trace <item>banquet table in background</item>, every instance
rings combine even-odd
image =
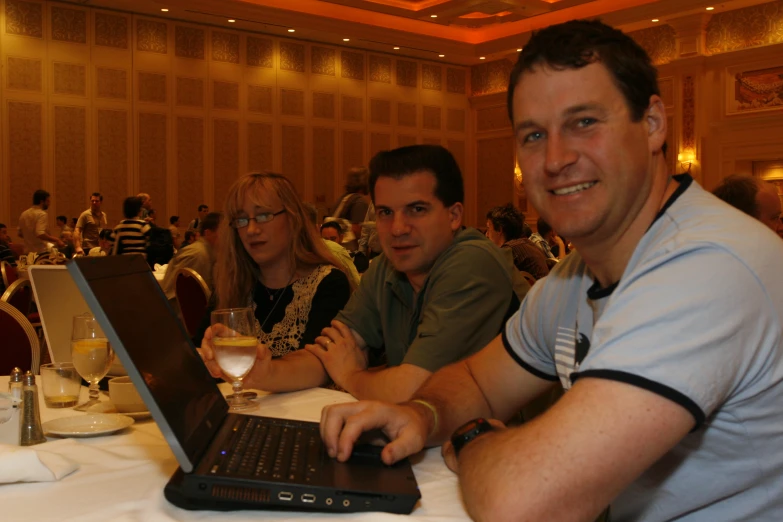
[[[316,513],[272,510],[223,512],[183,510],[170,504],[163,496],[163,488],[177,467],[177,463],[155,422],[151,419],[137,422],[129,428],[111,435],[86,438],[62,439],[50,437],[45,445],[39,446],[66,456],[80,464],[80,469],[56,482],[0,484],[0,519],[4,521],[24,521],[141,522],[197,521],[208,519],[239,521],[275,520],[291,522],[347,520],[361,522],[415,521],[462,522],[469,520],[461,502],[456,476],[445,467],[438,448],[432,448],[414,457],[412,461],[422,498],[411,515],[396,515],[376,512],[348,514]],[[318,422],[322,406],[353,400],[348,394],[326,389],[316,388],[287,394],[261,394],[258,400],[261,405],[252,414]],[[47,409],[41,400],[40,407],[43,421],[67,416],[84,415],[71,409]],[[7,389],[7,377],[0,377],[0,389]],[[82,389],[82,399],[86,399],[86,388]],[[223,392],[228,393],[229,387],[222,385]],[[109,401],[103,393],[101,399]]]

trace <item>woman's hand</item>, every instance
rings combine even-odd
[[[268,380],[272,370],[272,356],[271,352],[265,344],[257,343],[257,352],[255,364],[249,373],[244,379],[245,387],[263,389],[263,383]],[[227,381],[232,381],[222,371],[215,358],[215,350],[212,340],[215,336],[220,334],[226,327],[220,323],[207,328],[203,337],[201,347],[197,350],[201,356],[211,376],[217,378],[222,378]]]

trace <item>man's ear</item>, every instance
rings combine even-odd
[[[650,103],[646,112],[645,117],[648,129],[648,142],[650,151],[660,151],[666,141],[667,131],[667,119],[664,104],[659,95],[652,95],[650,98]]]
[[[458,230],[462,225],[462,223],[464,212],[464,208],[462,202],[456,202],[448,208],[451,226],[451,229],[454,231]]]

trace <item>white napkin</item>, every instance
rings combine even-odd
[[[0,483],[56,481],[70,474],[79,468],[79,464],[53,451],[48,451],[47,446],[52,445],[57,445],[60,441],[42,444],[31,447],[24,447],[4,444],[0,444]]]

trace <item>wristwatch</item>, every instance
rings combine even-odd
[[[451,438],[451,442],[453,446],[456,455],[458,456],[462,448],[471,441],[482,434],[494,431],[496,430],[485,418],[478,418],[467,422],[455,430]]]

